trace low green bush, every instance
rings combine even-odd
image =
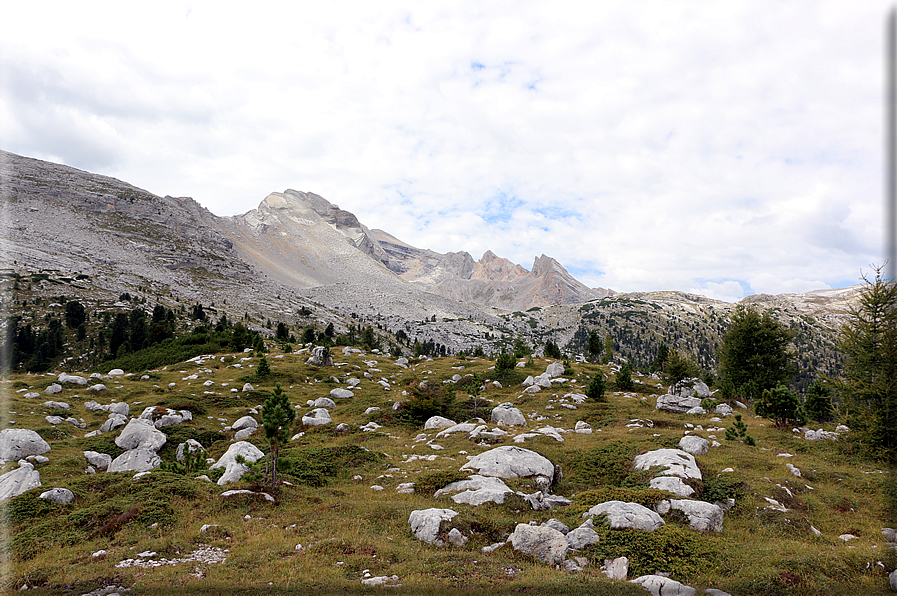
[[[661,572],[667,572],[680,581],[686,580],[705,570],[713,567],[718,556],[715,540],[680,525],[665,525],[652,532],[633,529],[611,529],[603,527],[595,527],[601,538],[600,542],[585,549],[585,555],[591,560],[611,559],[624,556],[629,559],[629,576],[634,577]]]

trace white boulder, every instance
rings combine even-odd
[[[157,455],[155,450],[149,448],[141,447],[126,451],[110,462],[107,468],[107,472],[120,472],[125,471],[142,472],[151,470],[157,468],[161,465],[161,458]]]
[[[508,540],[511,544],[514,550],[530,556],[541,562],[552,565],[563,564],[569,544],[564,534],[553,528],[546,526],[534,526],[527,524],[518,524]]]
[[[678,446],[684,451],[693,455],[698,456],[706,454],[709,450],[709,442],[705,439],[695,435],[688,435],[679,440]]]
[[[705,531],[721,532],[723,525],[723,510],[717,505],[702,501],[684,500],[679,500],[674,499],[670,500],[670,509],[682,511],[688,518],[690,527],[696,530]]]
[[[450,509],[429,508],[424,510],[416,510],[412,511],[409,517],[409,522],[413,534],[421,541],[431,544],[438,544],[442,541],[437,541],[437,536],[441,522],[445,520],[452,520],[458,513]]]
[[[54,488],[40,494],[38,498],[45,499],[58,503],[63,504],[71,503],[74,499],[74,495],[71,490],[64,488]]]
[[[501,426],[527,426],[526,419],[522,412],[511,403],[503,403],[493,409],[491,415],[491,421]]]
[[[144,449],[155,452],[164,445],[167,439],[166,435],[155,427],[151,421],[140,418],[135,418],[130,420],[120,434],[115,440],[115,444],[125,450]]]
[[[235,421],[231,427],[232,431],[239,431],[245,429],[257,429],[259,425],[258,422],[251,416],[247,415],[242,417]]]
[[[31,463],[24,461],[20,461],[19,468],[15,469],[0,476],[0,502],[4,501],[23,493],[33,488],[41,486],[40,475]]]
[[[536,452],[514,446],[502,446],[487,451],[470,459],[460,470],[476,470],[482,475],[503,478],[544,477],[550,482],[554,475],[554,466],[551,461]]]
[[[429,418],[424,425],[424,430],[445,429],[455,426],[457,423],[449,419],[437,415]]]
[[[0,432],[0,460],[9,461],[22,459],[32,455],[40,455],[50,450],[49,444],[35,431],[28,429],[5,429]]]
[[[331,424],[332,420],[328,411],[324,408],[315,408],[306,415],[303,416],[301,421],[304,426],[317,426]]]
[[[97,469],[106,470],[113,459],[109,454],[92,451],[84,451],[83,453],[85,458],[89,464]]]
[[[433,496],[438,497],[445,494],[457,493],[452,496],[452,500],[460,504],[464,503],[474,506],[478,506],[484,503],[489,502],[500,504],[504,502],[505,496],[514,492],[498,478],[478,475],[473,475],[468,479],[451,483],[445,487],[436,491]]]
[[[319,408],[334,408],[336,405],[334,401],[330,398],[326,397],[321,397],[312,402],[312,407]]]
[[[655,512],[639,504],[619,501],[609,501],[592,507],[588,512],[584,513],[582,517],[591,517],[602,514],[606,515],[611,528],[617,529],[622,528],[629,528],[652,531],[666,524],[662,518]]]
[[[645,575],[630,581],[641,586],[653,596],[695,596],[696,589],[688,586],[664,576],[656,575]]]
[[[659,449],[636,456],[634,466],[636,471],[647,470],[655,466],[661,466],[667,469],[661,473],[664,475],[677,476],[684,479],[702,479],[702,475],[693,455],[678,449]]]
[[[346,399],[354,397],[354,392],[350,390],[342,388],[335,388],[330,392],[330,396],[335,399]]]

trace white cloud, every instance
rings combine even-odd
[[[701,286],[692,289],[687,292],[702,295],[718,300],[731,303],[738,302],[744,295],[744,289],[741,283],[737,281],[725,281],[720,283],[712,282],[707,282]]]
[[[1,148],[115,176],[157,193],[192,196],[218,214],[242,213],[256,206],[269,192],[292,188],[314,192],[412,244],[442,252],[467,250],[477,258],[487,249],[527,267],[543,252],[578,272],[585,283],[623,290],[700,289],[717,297],[739,297],[732,278],[750,281],[749,291],[854,283],[860,268],[881,260],[881,40],[886,1],[852,4],[831,0],[823,2],[692,3],[682,2],[573,4],[540,2],[364,3],[272,4],[180,3],[90,5],[21,3],[4,9],[5,20],[20,24],[6,29],[0,44],[0,138]]]
[[[749,280],[751,288],[757,293],[777,294],[786,293],[800,293],[823,289],[832,289],[829,285],[822,281],[817,280],[797,279],[782,279],[767,273],[763,273],[753,277]]]

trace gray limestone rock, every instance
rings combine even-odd
[[[462,547],[468,542],[468,538],[463,535],[457,528],[452,528],[449,532],[447,536],[447,541],[455,546]]]
[[[491,421],[501,426],[527,426],[526,419],[522,412],[511,403],[503,403],[493,409],[491,415]]]
[[[204,452],[205,450],[201,444],[194,439],[188,439],[187,441],[178,445],[176,452],[176,459],[180,462],[184,461],[185,456],[185,452],[195,453],[198,452]]]
[[[154,427],[152,422],[141,418],[136,418],[130,420],[121,433],[115,440],[115,444],[125,450],[144,449],[155,452],[164,445],[167,439],[166,435]]]
[[[57,383],[54,383],[50,385],[45,389],[45,393],[50,394],[56,394],[61,392],[62,390],[62,386]]]
[[[449,419],[437,415],[429,418],[426,422],[424,426],[424,430],[444,429],[452,427],[456,425],[457,423]]]
[[[254,429],[258,428],[259,424],[252,416],[247,415],[242,417],[235,421],[231,427],[232,431],[238,431],[249,428]]]
[[[115,413],[110,413],[107,419],[99,429],[102,432],[110,432],[110,431],[125,425],[128,421],[127,416]]]
[[[668,394],[657,397],[656,409],[678,413],[686,413],[693,408],[700,407],[701,399],[694,397],[684,397],[677,395]]]
[[[569,533],[570,529],[562,522],[554,518],[552,518],[545,522],[539,525],[550,527],[557,530],[565,535]]]
[[[609,501],[592,507],[588,512],[584,513],[582,517],[591,517],[602,514],[606,515],[611,528],[631,528],[652,531],[664,525],[663,519],[655,512],[639,504],[619,501]]]
[[[91,451],[84,451],[83,453],[85,458],[89,464],[97,469],[106,470],[111,462],[113,458],[108,454]]]
[[[335,399],[346,399],[354,397],[354,393],[350,390],[342,388],[335,388],[330,392],[330,396]]]
[[[567,538],[559,531],[547,526],[534,526],[527,524],[518,524],[508,539],[514,550],[530,556],[541,562],[553,565],[559,565],[564,562],[568,546]]]
[[[612,560],[606,559],[601,569],[609,579],[625,581],[628,575],[629,567],[629,561],[627,557],[623,556],[624,557],[618,557]]]
[[[548,365],[545,372],[551,379],[559,377],[564,374],[564,365],[559,362],[555,362]]]
[[[49,444],[35,431],[28,429],[5,429],[0,432],[0,460],[9,461],[18,460],[33,455],[40,455],[50,450]]]
[[[439,545],[440,541],[437,540],[437,536],[441,522],[445,520],[452,520],[458,513],[450,509],[429,508],[429,509],[412,511],[409,517],[409,523],[413,534],[420,540],[427,543]]]
[[[656,575],[645,575],[630,581],[641,586],[653,596],[695,596],[696,589],[688,586],[664,576]]]
[[[161,458],[157,455],[155,450],[144,447],[127,450],[112,461],[107,468],[107,472],[120,472],[125,471],[142,472],[151,470],[157,468],[161,465]]]
[[[709,450],[709,442],[705,439],[695,435],[688,435],[681,438],[678,444],[682,450],[693,455],[698,456],[706,454]]]
[[[569,550],[576,550],[599,542],[600,538],[597,532],[593,528],[581,526],[565,534],[566,536]]]
[[[660,476],[651,480],[649,484],[649,488],[653,488],[670,492],[679,496],[686,497],[692,496],[695,492],[693,488],[685,483],[681,478],[674,476]]]
[[[332,420],[328,411],[323,408],[315,408],[301,419],[302,424],[306,426],[317,426],[331,424]]]
[[[511,478],[541,476],[551,480],[554,476],[555,471],[552,462],[538,453],[517,446],[502,446],[487,451],[470,459],[460,470],[476,470],[482,475],[504,478]]]
[[[242,456],[246,461],[253,463],[266,455],[262,451],[250,443],[244,441],[240,441],[232,444],[216,463],[209,467],[213,469],[222,467],[226,467],[230,464],[236,462],[236,456]]]
[[[19,468],[15,469],[0,476],[0,503],[25,492],[28,490],[41,486],[40,475],[30,462],[20,461]]]
[[[488,502],[500,504],[504,502],[505,496],[514,492],[498,478],[476,475],[472,475],[469,479],[451,483],[445,487],[436,491],[434,496],[438,497],[446,494],[457,493],[452,496],[452,500],[459,504],[463,503],[475,506]]]
[[[679,449],[659,449],[636,456],[634,466],[637,471],[647,470],[655,466],[661,466],[667,469],[661,474],[679,477],[685,479],[692,478],[702,480],[702,475],[693,455]]]
[[[74,495],[71,490],[64,488],[54,488],[40,494],[38,498],[51,500],[57,503],[66,504],[71,503],[74,499]]]
[[[706,531],[721,532],[723,525],[723,510],[717,505],[701,501],[672,499],[670,502],[671,509],[682,511],[688,518],[690,527],[700,531]]]
[[[334,401],[330,398],[326,397],[321,397],[312,402],[312,407],[317,408],[334,408],[336,405]]]
[[[45,401],[43,404],[45,407],[57,409],[63,409],[67,410],[70,409],[70,405],[66,402],[50,401]]]

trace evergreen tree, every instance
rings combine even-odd
[[[256,377],[261,380],[267,378],[271,373],[270,366],[266,358],[263,354],[260,360],[255,373]]]
[[[503,378],[516,367],[516,359],[512,354],[503,352],[497,357],[494,371],[495,370],[496,377]]]
[[[617,373],[615,379],[615,385],[618,391],[631,391],[633,388],[632,371],[631,366],[628,362],[624,362]]]
[[[691,360],[676,350],[668,352],[665,362],[666,370],[665,379],[671,386],[683,379],[688,378],[695,377],[697,373],[697,368]]]
[[[661,343],[657,351],[657,355],[651,366],[651,371],[658,371],[662,373],[666,373],[666,363],[670,355],[670,351],[668,347],[665,343]]]
[[[800,425],[807,422],[799,396],[784,385],[780,384],[771,389],[765,389],[760,397],[756,400],[755,411],[758,415],[773,419],[778,427],[786,426],[790,421]]]
[[[822,422],[826,422],[832,420],[833,416],[833,409],[831,393],[831,387],[821,379],[817,379],[807,392],[807,397],[805,403],[805,410],[808,418],[815,421]]]
[[[593,330],[589,332],[587,343],[588,358],[590,362],[595,362],[599,357],[603,349],[603,345],[599,334],[597,330]]]
[[[610,334],[606,334],[604,341],[604,354],[602,358],[602,363],[609,363],[613,359],[614,349],[614,344],[612,336]]]
[[[560,349],[558,345],[551,340],[547,340],[545,346],[544,352],[545,356],[550,357],[555,359],[559,359],[562,357]]]
[[[76,328],[87,320],[87,313],[85,307],[80,302],[72,300],[66,303],[65,319],[66,325],[70,328]]]
[[[291,407],[288,397],[284,394],[280,383],[277,383],[273,393],[267,398],[262,410],[262,423],[266,438],[269,444],[269,453],[266,459],[265,479],[270,482],[271,487],[275,485],[277,480],[277,464],[280,447],[289,441],[291,426],[296,417],[296,411]]]
[[[605,398],[604,394],[606,390],[606,382],[602,371],[598,370],[593,377],[585,393],[587,397],[596,401],[603,402]]]
[[[851,310],[849,322],[841,329],[840,347],[847,358],[839,385],[839,393],[845,409],[845,422],[851,429],[849,438],[869,454],[895,463],[897,447],[897,340],[897,283],[884,281],[878,266],[873,282],[864,278],[866,284],[860,296],[859,305]]]
[[[760,314],[751,307],[739,304],[731,316],[729,328],[723,337],[718,356],[720,375],[726,397],[736,395],[750,399],[760,398],[764,392],[790,380],[795,370],[788,347],[793,334],[767,312]]]

